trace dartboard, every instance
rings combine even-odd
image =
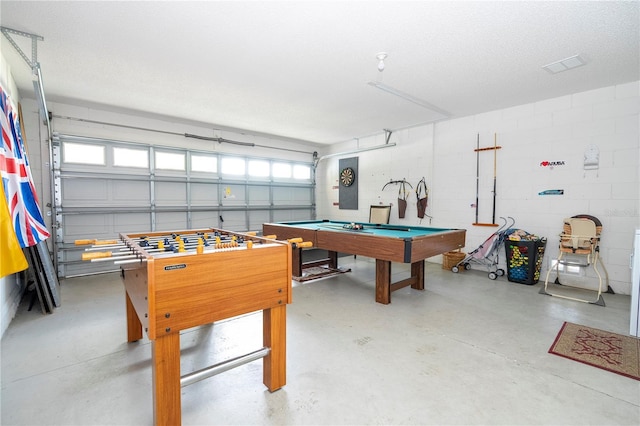
[[[355,177],[355,173],[353,169],[349,167],[343,169],[340,174],[340,181],[342,185],[346,187],[350,186],[354,183]]]

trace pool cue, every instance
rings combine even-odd
[[[492,223],[496,224],[495,218],[496,214],[496,190],[497,168],[497,133],[494,133],[494,163],[493,186],[493,202]]]
[[[479,155],[480,151],[479,142],[479,132],[477,135],[477,139],[476,162],[476,188],[475,211],[475,223],[478,223],[479,217]]]
[[[372,226],[365,226],[365,228],[372,229],[383,229],[397,231],[402,231],[407,232],[411,231],[411,228],[403,227],[398,227],[391,225],[384,225],[384,227],[379,225],[376,225]]]
[[[369,225],[363,223],[363,229],[356,230],[345,228],[339,225],[321,225],[321,227],[332,229],[348,231],[359,232],[372,233],[368,230],[379,229],[383,229],[382,227],[376,225],[372,226],[367,226]],[[397,231],[402,231],[407,232],[412,230],[410,228],[385,225],[384,229],[390,230]]]
[[[339,225],[334,225],[324,224],[319,226],[319,227],[328,229],[344,231],[358,232],[363,233],[361,232],[367,233],[371,233],[371,232],[364,229],[352,229],[344,228],[343,226]]]

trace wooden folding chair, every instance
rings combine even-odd
[[[374,224],[388,224],[390,219],[391,205],[371,205],[370,208],[369,223]]]

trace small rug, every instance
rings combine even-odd
[[[332,276],[352,271],[350,268],[340,268],[318,267],[311,267],[302,270],[302,276],[292,276],[293,280],[300,282],[303,282]]]
[[[560,356],[631,378],[640,381],[640,339],[630,336],[626,336],[572,323],[565,322],[548,352]]]

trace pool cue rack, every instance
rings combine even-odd
[[[475,207],[476,211],[475,218],[475,222],[471,225],[476,226],[497,227],[501,225],[495,223],[496,205],[496,190],[497,168],[497,150],[502,148],[501,146],[497,146],[497,134],[494,134],[494,146],[484,147],[479,147],[479,135],[478,133],[477,144],[477,148],[473,150],[476,154],[477,171],[476,176],[476,198]],[[493,151],[494,155],[493,176],[493,204],[492,223],[485,223],[479,222],[478,217],[479,191],[479,153],[485,151]]]

